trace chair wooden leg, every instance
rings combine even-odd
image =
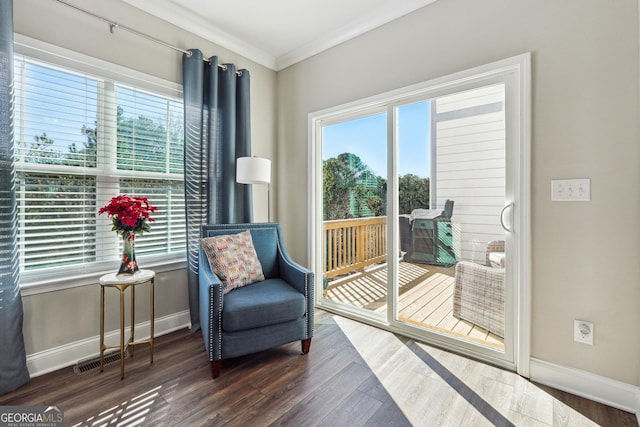
[[[222,364],[222,360],[217,360],[215,361],[211,361],[211,367],[212,379],[219,377]]]
[[[302,347],[302,354],[307,354],[309,351],[310,350],[311,338],[309,338],[301,341]]]

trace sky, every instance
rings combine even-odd
[[[343,153],[348,152],[355,154],[379,176],[386,177],[387,160],[386,147],[386,113],[383,113],[324,127],[322,140],[323,161]],[[398,113],[399,151],[399,162],[398,167],[399,175],[414,174],[423,178],[429,177],[430,171],[430,152],[429,148],[430,134],[429,101],[401,106]]]

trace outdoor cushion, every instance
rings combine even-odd
[[[495,267],[501,268],[505,268],[505,253],[503,252],[492,252],[488,255],[490,263],[490,266]]]

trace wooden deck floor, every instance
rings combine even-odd
[[[401,321],[428,328],[504,350],[503,339],[469,322],[455,318],[452,311],[453,305],[454,267],[442,267],[424,264],[414,264],[403,261],[399,263],[399,274],[400,292],[398,317]],[[362,273],[356,273],[330,282],[326,294],[327,298],[384,314],[387,310],[387,264],[382,264]]]

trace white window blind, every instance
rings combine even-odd
[[[169,259],[183,256],[186,247],[184,211],[182,101],[178,98],[137,88],[130,85],[22,56],[15,56],[15,151],[17,177],[16,191],[19,216],[19,243],[21,270],[28,277],[31,271],[40,275],[63,271],[66,275],[116,267],[121,251],[121,243],[105,213],[98,217],[97,210],[118,194],[147,197],[152,205],[157,206],[150,232],[136,239],[136,251],[140,262],[146,256]]]

